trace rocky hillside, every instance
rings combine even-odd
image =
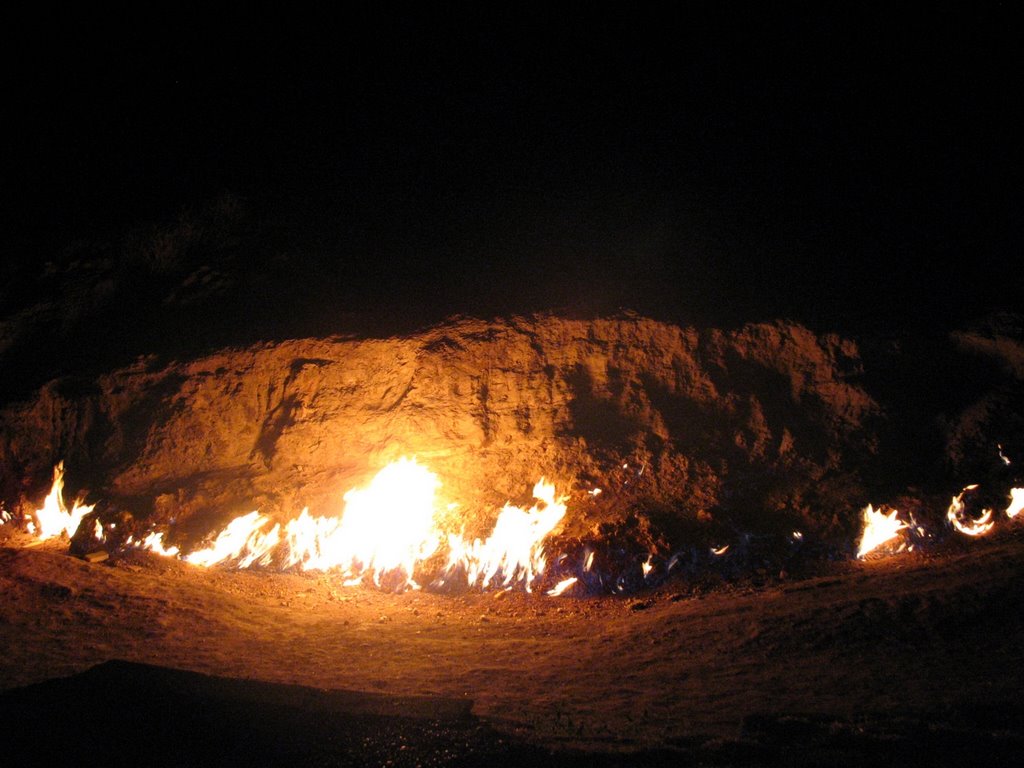
[[[6,507],[41,498],[57,460],[66,460],[69,491],[83,490],[108,513],[170,526],[172,542],[200,538],[233,516],[254,509],[287,518],[308,506],[315,515],[338,512],[342,494],[397,457],[415,456],[440,476],[442,501],[457,503],[450,525],[487,528],[505,500],[527,500],[533,484],[542,474],[571,496],[567,534],[583,534],[595,527],[643,519],[646,537],[677,537],[691,526],[729,526],[753,532],[797,524],[814,529],[848,525],[856,515],[858,462],[872,449],[868,424],[878,407],[853,380],[861,368],[856,344],[787,323],[751,324],[731,332],[683,328],[631,315],[583,322],[542,315],[490,322],[463,318],[404,337],[305,339],[226,350],[198,359],[164,363],[150,358],[90,381],[60,378],[0,415],[0,474]]]

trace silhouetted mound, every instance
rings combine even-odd
[[[190,544],[236,515],[256,509],[282,519],[308,507],[313,514],[338,514],[342,494],[397,457],[414,456],[440,477],[442,501],[458,503],[449,526],[486,532],[504,501],[529,500],[529,491],[542,474],[570,497],[565,536],[591,536],[600,524],[641,533],[641,546],[720,531],[820,530],[854,525],[858,466],[872,448],[869,420],[878,411],[874,402],[853,380],[860,368],[856,344],[787,323],[751,324],[731,332],[682,328],[631,315],[585,322],[545,316],[487,322],[465,318],[404,337],[306,339],[226,350],[198,359],[164,364],[150,358],[90,381],[59,379],[43,387],[34,399],[0,412],[0,470],[7,507],[42,497],[55,461],[66,460],[71,493],[84,488],[104,513],[171,527],[169,541]]]

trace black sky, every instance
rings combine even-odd
[[[186,18],[175,8],[156,20],[129,10],[114,18],[52,19],[11,25],[17,43],[7,66],[9,125],[4,208],[8,250],[17,264],[42,263],[71,239],[109,236],[226,192],[243,198],[278,250],[292,254],[296,270],[318,270],[347,302],[358,292],[377,301],[434,304],[438,313],[563,308],[588,312],[628,306],[677,319],[720,321],[787,315],[825,326],[889,316],[920,323],[941,315],[967,319],[994,308],[1012,307],[1021,286],[1022,36],[1010,5],[873,5],[839,10],[811,2],[770,9],[718,2],[663,14],[623,7],[599,13],[577,4],[556,10],[494,9],[478,4],[352,12],[330,22],[290,12],[256,19],[242,6],[220,18]]]

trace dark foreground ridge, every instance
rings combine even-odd
[[[417,765],[484,764],[507,752],[528,761],[534,750],[511,745],[468,713],[472,702],[434,697],[396,697],[227,678],[112,659],[77,675],[5,692],[0,699],[6,712],[34,712],[12,736],[12,752],[22,755],[24,765],[301,765],[353,766],[378,764]]]
[[[847,720],[821,716],[750,716],[736,739],[708,739],[696,736],[656,750],[601,752],[543,748],[502,733],[470,713],[471,701],[436,697],[399,697],[234,679],[112,659],[76,675],[1,693],[1,710],[23,715],[5,738],[8,754],[19,755],[19,765],[136,766],[306,765],[473,766],[530,765],[571,766],[714,765],[718,766],[887,765],[1011,765],[1024,758],[1024,706],[990,702],[952,711],[911,713],[897,719],[868,713]]]

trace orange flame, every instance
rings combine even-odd
[[[208,566],[224,562],[233,562],[238,568],[245,568],[255,564],[265,565],[271,561],[274,549],[280,541],[280,527],[277,523],[268,531],[261,530],[269,520],[257,511],[233,519],[208,547],[188,554],[183,558],[188,562],[203,566]]]
[[[967,485],[957,496],[952,498],[947,513],[947,519],[955,529],[964,534],[973,537],[981,536],[990,532],[994,525],[992,508],[985,508],[979,517],[973,518],[965,513],[964,497],[978,488],[977,484]]]
[[[557,584],[551,589],[547,591],[546,595],[553,596],[559,596],[578,582],[578,577],[568,577]]]
[[[83,505],[76,499],[69,511],[63,498],[64,476],[63,460],[54,467],[53,481],[50,492],[45,499],[41,508],[34,512],[35,523],[29,523],[29,531],[37,534],[40,541],[66,534],[69,538],[74,535],[85,515],[92,511],[95,505]]]
[[[527,511],[507,503],[502,510],[491,535],[484,543],[478,539],[470,544],[457,536],[449,535],[450,553],[448,567],[449,574],[461,566],[465,571],[468,585],[489,588],[494,582],[506,587],[521,584],[529,591],[537,577],[543,573],[546,563],[542,542],[564,517],[566,510],[564,497],[556,500],[554,486],[542,478],[533,489],[534,498],[539,502]]]
[[[1017,517],[1024,509],[1024,488],[1012,488],[1010,492],[1010,499],[1009,504],[1005,511],[1008,518],[1013,519]]]
[[[379,585],[383,574],[395,572],[402,575],[407,585],[416,587],[412,577],[416,564],[433,554],[440,540],[434,528],[435,503],[434,498],[439,482],[434,474],[411,459],[400,459],[381,470],[364,489],[352,489],[344,495],[345,507],[341,517],[314,518],[306,509],[283,527],[255,511],[234,519],[207,548],[187,554],[184,560],[202,566],[230,563],[239,568],[278,562],[284,567],[298,566],[305,570],[324,570],[338,568],[357,581],[366,573]]]
[[[179,548],[175,546],[165,547],[163,541],[163,532],[151,532],[137,545],[143,548],[165,557],[174,557],[180,554]],[[126,543],[129,547],[134,543],[134,539],[130,536]]]
[[[445,540],[436,524],[438,477],[413,459],[404,458],[383,467],[365,488],[354,488],[344,495],[345,508],[339,517],[312,517],[307,509],[282,526],[254,510],[231,521],[208,546],[183,556],[184,561],[203,566],[227,564],[240,568],[273,563],[281,567],[299,567],[305,570],[340,570],[349,586],[368,576],[379,586],[384,578],[401,580],[402,586],[419,588],[413,576],[418,566],[438,551]],[[555,499],[555,486],[542,480],[533,488],[537,502],[529,511],[506,503],[488,540],[468,542],[453,533],[447,535],[448,556],[445,578],[462,569],[467,585],[485,588],[523,586],[529,591],[546,567],[543,541],[565,516],[565,499]],[[134,545],[168,557],[181,555],[176,547],[165,547],[161,534],[153,533]]]
[[[863,511],[864,527],[858,549],[857,557],[861,559],[878,548],[899,536],[899,532],[909,526],[898,518],[899,513],[897,509],[893,509],[887,514],[880,509],[876,511],[870,503]]]
[[[435,527],[435,494],[441,483],[435,475],[413,459],[401,459],[381,469],[365,490],[353,489],[344,495],[346,506],[339,528],[331,540],[343,565],[372,573],[378,585],[381,574],[399,569],[411,585],[415,586],[412,577],[415,565],[433,554],[439,545],[440,537]]]
[[[139,540],[129,537],[126,544],[201,566],[227,564],[240,569],[260,564],[307,570],[339,570],[348,586],[370,578],[379,586],[385,576],[393,586],[396,577],[402,586],[418,588],[413,573],[446,545],[447,561],[441,582],[462,575],[468,587],[508,589],[519,586],[530,592],[546,569],[545,542],[566,516],[566,497],[556,498],[555,486],[542,478],[533,489],[535,504],[527,510],[506,502],[489,537],[468,542],[460,535],[442,533],[436,523],[438,477],[414,459],[403,458],[382,468],[366,486],[345,492],[343,512],[335,517],[312,517],[307,509],[282,525],[256,511],[235,518],[205,547],[183,555],[177,546],[166,546],[161,532],[150,532]],[[95,507],[76,500],[69,510],[63,498],[64,462],[55,466],[52,489],[27,526],[40,540],[75,534],[83,518]],[[868,506],[863,510],[864,525],[856,556],[861,559],[895,539],[907,528],[924,538],[928,533],[910,517],[911,525],[901,519],[897,509]],[[968,513],[965,499],[980,486],[969,485],[951,499],[946,518],[958,532],[975,538],[989,533],[995,525],[993,509],[985,508],[977,518]],[[1010,520],[1024,512],[1024,488],[1011,488],[1005,513]],[[545,592],[549,595],[562,595],[579,581],[570,576]],[[594,563],[594,551],[587,550],[583,570],[589,573]],[[655,567],[650,556],[641,566],[645,580]],[[722,557],[729,549],[729,544],[711,548],[711,554]],[[95,539],[104,540],[104,528],[97,520],[94,531]],[[791,537],[798,542],[804,534],[794,530]],[[901,540],[899,550],[914,549]],[[587,493],[594,497],[601,491],[595,487]],[[11,518],[5,511],[0,521]]]

